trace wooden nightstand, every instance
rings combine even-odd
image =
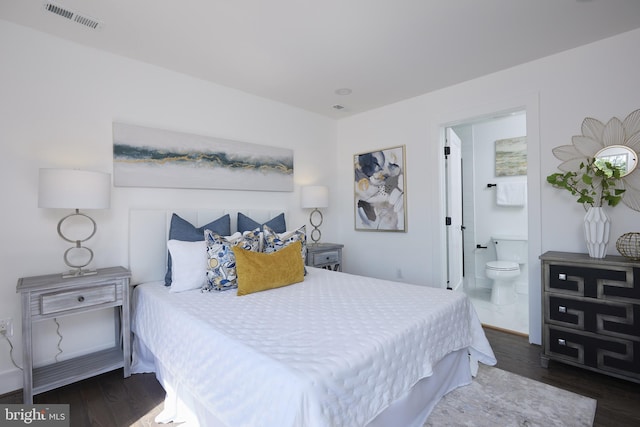
[[[342,271],[342,249],[345,245],[332,243],[320,243],[316,244],[307,244],[307,252],[306,265],[308,266],[322,268],[334,271]]]
[[[23,374],[24,380],[24,404],[32,404],[33,395],[119,368],[124,368],[124,377],[129,377],[131,356],[129,287],[130,271],[122,267],[99,269],[97,274],[70,278],[64,278],[59,274],[19,278],[16,291],[21,293],[22,305]],[[106,308],[113,308],[116,327],[116,345],[112,348],[36,368],[33,367],[32,327],[35,322]]]

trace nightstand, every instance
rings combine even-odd
[[[84,379],[120,368],[124,368],[124,378],[129,377],[131,356],[129,287],[131,272],[123,267],[98,269],[97,274],[68,278],[64,278],[59,274],[19,278],[16,291],[21,293],[22,311],[23,368],[24,386],[23,392],[25,404],[32,404],[33,395]],[[112,348],[36,368],[33,365],[32,326],[36,322],[107,308],[113,308],[116,334],[116,345]]]
[[[322,268],[334,271],[342,271],[342,249],[345,245],[333,243],[319,243],[315,244],[307,244],[307,252],[306,265],[308,266]]]

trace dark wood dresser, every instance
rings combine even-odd
[[[542,296],[542,331],[543,351],[541,355],[541,365],[546,368],[550,359],[617,377],[640,383],[640,262],[635,262],[620,256],[607,256],[601,259],[592,258],[585,254],[557,252],[547,252],[541,256],[543,289]]]

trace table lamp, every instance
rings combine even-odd
[[[96,270],[83,270],[93,259],[93,250],[81,244],[95,235],[97,227],[94,220],[86,214],[80,212],[80,209],[109,209],[110,202],[111,177],[108,173],[71,169],[52,169],[47,168],[39,170],[38,207],[43,208],[72,209],[76,211],[64,217],[59,222],[57,228],[58,234],[62,239],[75,245],[65,251],[63,259],[66,265],[74,270],[64,274],[63,277],[74,277],[95,274]],[[81,217],[89,220],[92,225],[92,229],[87,237],[75,240],[65,236],[62,229],[64,222],[73,217]],[[69,255],[75,251],[86,251],[89,259],[85,262],[73,262],[69,260]]]
[[[310,215],[310,222],[313,227],[311,234],[311,238],[314,244],[317,244],[320,240],[321,236],[321,232],[319,228],[323,221],[323,217],[319,208],[324,208],[328,207],[328,188],[325,186],[303,186],[301,196],[301,208],[309,208],[313,209]],[[313,219],[319,217],[316,221],[315,223]]]

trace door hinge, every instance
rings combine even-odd
[[[445,220],[445,224],[446,226],[450,226],[452,223],[452,218],[450,217],[446,217]]]
[[[445,146],[444,148],[444,152],[445,160],[451,153],[451,151],[449,146]]]

